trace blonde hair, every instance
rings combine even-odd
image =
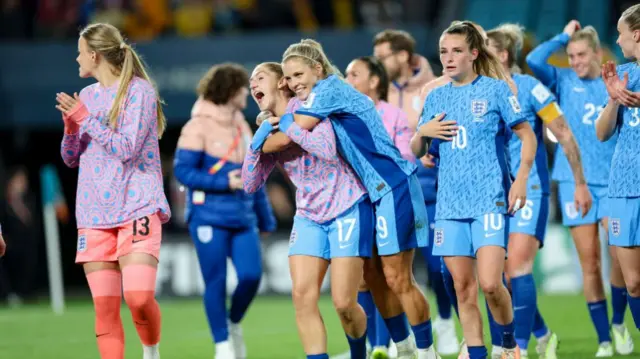
[[[495,44],[499,51],[507,51],[508,55],[507,63],[512,72],[521,73],[520,69],[516,62],[517,62],[518,54],[522,49],[524,41],[524,27],[518,24],[505,23],[507,24],[502,24],[496,28],[489,31],[487,33],[488,38]]]
[[[598,34],[596,30],[593,26],[587,26],[574,32],[570,39],[570,42],[585,40],[588,44],[594,51],[598,51],[600,48],[600,42]]]
[[[86,26],[80,33],[80,36],[86,41],[89,49],[97,53],[109,64],[114,68],[116,75],[120,76],[120,83],[111,109],[109,113],[109,125],[116,130],[119,115],[124,103],[130,84],[134,77],[139,77],[152,84],[153,83],[146,71],[145,67],[141,59],[133,48],[125,42],[125,40],[117,28],[109,24],[101,23],[97,23]],[[162,107],[163,104],[156,87],[157,109],[157,131],[160,139],[166,128],[166,119],[164,115]]]
[[[331,63],[324,52],[321,44],[312,39],[303,39],[298,43],[290,45],[284,53],[282,61],[283,65],[288,60],[292,58],[298,58],[304,61],[308,65],[312,67],[319,64],[322,68],[323,72],[326,76],[335,75],[341,78],[343,77],[339,69]]]
[[[631,32],[632,31],[640,30],[640,3],[632,6],[627,9],[622,13],[621,18],[628,26]]]
[[[510,78],[497,58],[487,47],[485,40],[480,32],[472,22],[468,21],[458,21],[452,23],[442,34],[463,35],[470,49],[474,49],[478,50],[478,55],[473,64],[473,68],[474,72],[480,75],[509,82]]]

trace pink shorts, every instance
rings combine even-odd
[[[147,253],[159,260],[159,255],[162,236],[162,224],[157,214],[145,216],[114,228],[100,229],[82,228],[78,230],[78,237],[76,259],[76,263],[97,262],[116,262],[121,257],[131,253]]]

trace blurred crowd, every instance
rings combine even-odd
[[[323,27],[346,29],[361,26],[381,26],[411,22],[426,22],[437,18],[435,11],[442,11],[460,4],[461,0],[442,1],[438,0],[0,0],[1,5],[0,20],[0,38],[4,40],[38,39],[45,40],[75,38],[78,28],[92,22],[108,22],[122,29],[131,40],[138,41],[148,41],[162,36],[175,35],[190,37],[204,36],[210,34],[263,29],[297,29],[311,31]]]

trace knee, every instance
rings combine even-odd
[[[402,270],[402,268],[396,268],[389,266],[384,268],[384,275],[386,279],[387,284],[391,289],[394,293],[398,294],[405,293],[409,292],[414,285],[412,275],[410,271]]]
[[[241,286],[252,287],[258,287],[260,283],[262,275],[261,271],[249,271],[251,272],[246,272],[238,273],[238,286],[243,285]]]
[[[350,314],[355,307],[357,302],[355,298],[352,298],[348,296],[340,295],[335,295],[332,297],[334,308],[335,306],[336,311],[341,318],[346,319],[350,319]]]
[[[305,288],[301,287],[297,288],[294,287],[292,291],[292,298],[295,309],[297,312],[304,311],[312,310],[312,308],[316,307],[319,299],[319,289],[311,288]]]
[[[457,298],[459,302],[465,302],[474,301],[477,295],[477,285],[474,279],[468,278],[463,278],[454,280],[454,286]]]
[[[582,266],[583,276],[588,277],[601,276],[601,262],[599,256],[595,255],[583,259],[581,264]]]
[[[626,288],[629,295],[636,298],[640,296],[640,276],[638,275],[634,275],[630,277],[632,278],[625,278]]]
[[[492,297],[496,295],[503,285],[501,278],[480,278],[480,286],[482,291],[486,297]]]
[[[150,291],[139,291],[129,292],[125,291],[124,296],[126,302],[131,311],[137,311],[141,310],[150,304],[155,301],[154,292]]]

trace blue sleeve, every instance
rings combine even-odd
[[[254,210],[257,216],[258,220],[258,227],[261,232],[271,232],[275,231],[276,227],[276,220],[270,203],[264,187],[254,193]]]
[[[558,50],[565,47],[569,41],[570,37],[565,32],[557,35],[553,38],[541,44],[532,50],[526,57],[526,61],[531,70],[538,79],[545,85],[553,89],[554,89],[557,83],[558,71],[555,66],[548,64],[548,59]]]
[[[550,104],[557,101],[556,97],[551,92],[546,86],[536,79],[531,79],[531,83],[527,90],[526,97],[531,105],[534,109],[536,113],[540,112],[543,109]]]
[[[501,80],[495,93],[498,98],[496,99],[498,104],[501,117],[508,127],[513,127],[527,120],[523,115],[520,104],[516,96],[511,91],[507,83]]]
[[[335,79],[333,77],[320,81],[309,95],[306,101],[302,102],[300,108],[294,113],[314,117],[321,121],[327,118],[329,115],[341,112],[346,108],[347,101],[340,87],[343,86],[350,86],[345,83],[339,83],[343,80]]]
[[[204,171],[199,168],[203,155],[202,151],[194,151],[183,149],[177,149],[174,160],[174,174],[179,182],[190,189],[211,192],[231,192],[227,175],[218,173],[213,175],[209,174],[208,171]]]

